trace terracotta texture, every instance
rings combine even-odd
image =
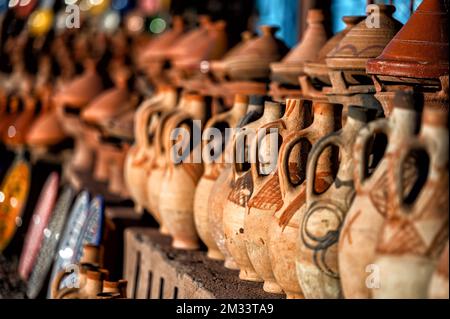
[[[249,159],[243,158],[245,163],[237,163],[235,158],[232,166],[231,189],[226,203],[223,209],[223,226],[226,245],[230,253],[238,266],[240,270],[239,278],[243,280],[254,281],[262,281],[261,277],[257,274],[249,258],[245,241],[244,219],[248,209],[247,205],[253,191],[253,183],[251,171],[243,164],[248,163]],[[266,102],[264,108],[263,117],[243,128],[258,129],[264,125],[278,119],[284,114],[280,104],[271,102]],[[236,134],[233,144],[233,154],[238,154],[236,147],[237,141],[243,141],[246,135],[245,130],[243,132]],[[247,136],[249,144],[256,137]]]
[[[251,164],[252,177],[254,186],[253,192],[247,205],[248,209],[247,213],[244,218],[245,241],[249,258],[257,273],[264,281],[264,291],[274,293],[282,293],[282,288],[276,281],[273,272],[268,250],[269,241],[268,234],[268,229],[273,215],[282,205],[282,197],[279,184],[279,172],[276,166],[277,158],[270,157],[270,155],[277,155],[278,149],[275,150],[271,144],[281,136],[282,142],[278,147],[282,146],[283,141],[292,133],[304,129],[309,123],[309,109],[298,99],[287,99],[285,112],[282,118],[276,121],[262,126],[258,131],[262,134],[253,143],[253,148],[257,148],[258,154],[260,154],[266,163],[260,163],[257,156],[255,162]],[[297,182],[299,177],[296,170],[297,160],[289,162],[290,176]],[[274,129],[277,133],[269,133]],[[267,153],[268,158],[264,158]]]
[[[229,141],[222,141],[220,146],[217,141],[211,141],[203,146],[203,153],[208,145],[220,149],[220,154],[216,154],[216,161],[211,163],[204,161],[204,172],[196,188],[194,202],[194,220],[197,231],[200,238],[208,248],[207,256],[212,259],[224,260],[224,257],[218,248],[212,236],[209,225],[209,220],[208,201],[210,196],[217,196],[211,192],[214,184],[221,172],[225,167],[225,149]],[[203,135],[208,134],[209,130],[222,128],[222,138],[226,138],[224,128],[235,128],[240,120],[247,113],[248,98],[245,96],[237,95],[235,99],[235,103],[233,107],[230,111],[217,115],[212,118],[206,124]]]
[[[300,222],[300,230],[297,269],[299,279],[304,295],[308,298],[342,298],[342,293],[340,285],[338,263],[338,244],[339,234],[347,212],[354,198],[355,193],[353,177],[354,162],[352,148],[359,130],[371,120],[372,115],[370,110],[359,107],[350,107],[346,124],[342,129],[323,138],[314,145],[308,158],[306,185],[306,211]],[[330,146],[337,146],[339,150],[339,167],[335,178],[331,185],[325,190],[318,183],[319,190],[315,186],[315,181],[318,176],[317,169],[319,156]]]
[[[428,292],[428,297],[432,299],[449,299],[449,245],[448,241],[446,247],[442,253],[436,268],[431,279]]]
[[[394,103],[395,107],[393,112],[388,119],[380,119],[369,124],[361,130],[355,142],[353,160],[355,164],[354,177],[356,195],[344,221],[339,240],[339,250],[338,254],[341,283],[345,298],[370,298],[370,290],[366,284],[367,273],[366,269],[373,260],[381,229],[387,215],[388,195],[388,181],[387,174],[388,168],[398,159],[398,154],[405,142],[415,135],[418,129],[419,114],[415,107],[412,93],[398,93]],[[373,135],[382,133],[387,137],[388,143],[383,158],[373,170],[371,176],[366,176],[369,169],[368,158]],[[410,165],[408,171],[409,180],[406,185],[411,186],[413,179],[416,174],[414,167]]]
[[[448,152],[449,148],[448,129],[448,110],[426,108],[423,114],[421,131],[418,138],[409,139],[405,145],[388,175],[390,179],[389,183],[391,196],[388,205],[387,217],[382,229],[373,263],[380,269],[380,287],[372,290],[372,297],[377,298],[426,298],[428,294],[428,287],[434,270],[441,254],[448,240],[448,211],[449,207],[448,192],[449,188],[448,171]],[[422,184],[419,179],[414,183],[415,189],[405,196],[404,187],[402,182],[405,175],[405,160],[409,153],[415,150],[425,151],[428,156],[429,161],[419,167],[427,173],[426,180]]]

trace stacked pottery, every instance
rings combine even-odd
[[[356,195],[344,221],[339,241],[339,268],[343,293],[346,298],[370,298],[370,290],[366,284],[367,273],[366,269],[372,262],[375,255],[375,249],[378,242],[381,229],[387,215],[388,201],[388,187],[387,170],[397,160],[399,152],[405,143],[415,135],[418,130],[419,115],[413,92],[398,92],[393,103],[394,107],[389,119],[380,119],[369,124],[361,130],[355,142],[353,160],[355,164],[354,176]],[[387,138],[388,143],[383,157],[376,167],[372,169],[371,175],[367,177],[369,170],[369,160],[370,148],[373,142],[373,137],[377,134],[384,134]],[[416,174],[415,165],[408,165],[408,171],[409,180],[404,179],[404,183],[410,188]]]
[[[368,7],[373,12],[368,12],[368,18],[360,22],[350,30],[334,49],[327,55],[326,62],[329,69],[329,74],[332,85],[332,88],[326,88],[325,92],[328,96],[330,102],[344,105],[344,113],[343,120],[345,121],[346,113],[349,105],[357,105],[375,109],[381,112],[381,105],[374,96],[375,88],[371,79],[366,73],[366,64],[369,59],[377,57],[383,50],[389,42],[401,28],[401,23],[394,19],[392,15],[395,10],[395,6],[378,4]],[[377,25],[371,25],[372,21],[376,21]]]
[[[267,226],[268,250],[272,271],[277,282],[289,298],[304,298],[302,288],[299,284],[296,273],[296,260],[300,222],[305,210],[306,198],[306,178],[305,174],[307,157],[310,146],[318,142],[320,138],[338,129],[336,118],[339,118],[339,109],[332,104],[315,101],[312,106],[312,124],[301,130],[288,135],[282,145],[278,162],[278,169],[281,198],[281,202],[276,209]],[[332,182],[333,160],[331,151],[321,156],[316,181],[323,188]],[[292,165],[299,176],[295,180],[292,175]],[[308,101],[302,100],[304,109]],[[297,162],[293,165],[292,160]],[[290,154],[294,153],[295,157]]]
[[[448,241],[446,247],[440,257],[439,262],[434,272],[429,286],[428,297],[432,299],[449,299],[449,245]]]
[[[247,144],[252,142],[255,137],[255,131],[264,125],[281,118],[284,111],[283,107],[279,103],[271,102],[265,102],[263,115],[260,119],[245,126],[243,131],[236,135],[233,144],[233,163],[231,169],[231,190],[223,209],[223,226],[226,245],[227,248],[240,270],[239,278],[243,280],[260,282],[262,279],[255,270],[249,258],[245,241],[246,236],[244,226],[244,219],[248,209],[248,203],[253,191],[253,187],[252,174],[248,164],[252,157],[247,157],[248,153]],[[248,154],[251,156],[255,154]]]
[[[172,244],[174,248],[191,250],[199,248],[198,237],[194,222],[194,201],[195,189],[203,173],[203,166],[201,158],[201,137],[202,127],[209,117],[209,108],[203,96],[192,94],[185,97],[185,104],[167,120],[161,140],[165,147],[165,162],[167,166],[162,179],[159,201],[159,210],[162,220],[173,240]]]
[[[374,298],[427,298],[429,285],[440,256],[448,241],[449,180],[448,165],[449,138],[448,131],[448,109],[443,109],[427,107],[424,111],[422,121],[423,126],[418,137],[407,140],[399,155],[395,164],[390,167],[389,176],[390,193],[386,220],[382,228],[373,263],[379,270],[379,286],[371,291]],[[411,191],[405,192],[403,182],[405,175],[405,160],[413,151],[426,156],[420,156],[418,163],[420,171]]]
[[[271,70],[271,77],[272,81],[270,95],[278,99],[282,99],[286,96],[293,97],[301,95],[298,81],[298,77],[304,74],[305,63],[316,60],[321,50],[327,41],[327,35],[323,24],[324,16],[321,10],[315,9],[308,10],[307,19],[308,28],[305,31],[299,44],[295,47],[279,62],[272,63],[270,66]]]
[[[287,99],[284,116],[280,119],[262,126],[259,130],[258,138],[254,142],[253,149],[257,149],[256,161],[251,163],[251,168],[253,183],[253,192],[247,205],[248,209],[244,219],[245,242],[249,258],[255,270],[264,281],[264,291],[272,293],[282,293],[282,289],[276,281],[273,273],[268,250],[269,241],[268,236],[268,228],[273,214],[282,206],[282,198],[279,183],[279,173],[277,167],[268,167],[268,164],[276,165],[277,159],[270,156],[279,152],[274,146],[279,146],[273,139],[281,139],[282,143],[287,139],[289,135],[296,131],[300,131],[309,125],[309,108],[296,99]],[[298,179],[296,163],[297,164],[298,151],[295,160],[289,163],[290,174],[296,183]],[[265,163],[260,163],[259,156],[264,158],[266,154],[268,157]]]
[[[204,172],[197,186],[194,201],[194,218],[197,231],[200,238],[208,248],[207,256],[212,259],[223,260],[224,257],[218,248],[212,236],[208,222],[209,218],[208,204],[209,198],[212,193],[212,189],[220,174],[226,166],[225,149],[229,142],[228,140],[223,140],[219,142],[211,139],[210,134],[213,134],[220,130],[222,139],[227,138],[226,131],[232,128],[234,129],[247,112],[248,100],[247,96],[236,95],[233,108],[229,111],[215,116],[206,124],[203,135],[208,138],[209,143],[203,146],[204,160],[212,154],[206,153],[210,150],[214,151],[214,158],[210,161],[204,161]],[[216,192],[212,195],[216,196]]]
[[[151,209],[148,200],[147,180],[151,162],[154,157],[154,138],[158,122],[163,113],[171,110],[176,106],[177,94],[176,90],[169,86],[160,85],[157,89],[156,95],[149,99],[144,101],[137,109],[134,116],[134,143],[128,151],[125,161],[124,170],[124,177],[127,188],[135,204],[135,208],[137,212],[142,212],[145,207],[149,212]]]
[[[346,215],[355,195],[353,176],[354,162],[352,156],[354,143],[359,130],[373,118],[373,112],[368,109],[350,105],[348,112],[348,117],[345,125],[340,131],[330,134],[314,144],[308,157],[306,185],[306,210],[300,221],[300,228],[297,267],[297,272],[304,295],[308,298],[340,298],[342,294],[339,277],[338,260],[338,246],[339,234]],[[315,183],[318,173],[320,155],[332,146],[339,147],[339,166],[333,183],[324,190],[319,183]]]
[[[208,205],[208,223],[211,235],[217,247],[225,259],[224,266],[229,269],[239,269],[228,249],[226,245],[226,241],[223,224],[223,210],[233,186],[232,165],[227,163],[212,187],[211,192],[215,196],[209,196]],[[249,99],[249,103],[246,114],[238,124],[237,126],[237,131],[232,138],[234,139],[236,135],[243,126],[250,129],[256,129],[259,124],[258,120],[263,113],[264,103],[264,96],[252,95]],[[226,150],[226,156],[233,153],[233,143],[228,143]]]
[[[448,56],[449,52],[448,35],[448,7],[443,0],[424,0],[401,30],[387,46],[380,56],[367,62],[367,73],[372,74],[377,93],[376,97],[382,104],[385,112],[388,116],[392,110],[392,101],[396,90],[413,87],[422,95],[425,106],[433,106],[444,108],[448,108],[449,82],[449,67]]]

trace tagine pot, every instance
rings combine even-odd
[[[448,240],[449,183],[448,162],[449,139],[448,132],[448,109],[425,108],[422,119],[422,128],[418,137],[409,139],[398,155],[397,160],[390,168],[388,173],[389,181],[389,203],[386,220],[381,231],[373,263],[379,270],[379,287],[372,288],[372,297],[377,298],[427,298],[429,284],[436,266]],[[419,157],[419,176],[414,183],[412,191],[405,192],[403,181],[405,177],[405,160],[412,151],[425,153],[426,157]]]

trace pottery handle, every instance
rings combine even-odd
[[[201,146],[202,152],[203,152],[206,146],[211,142],[210,137],[208,134],[210,130],[216,128],[217,123],[226,123],[229,129],[230,128],[232,127],[229,114],[227,113],[223,113],[215,116],[209,120],[206,124],[202,134],[202,148]],[[209,161],[203,160],[205,168],[209,167],[215,163],[218,163],[215,161]],[[220,155],[223,157],[226,147],[226,143],[224,147],[225,149],[220,149]],[[209,158],[208,156],[203,156],[202,158],[204,159]],[[222,139],[225,139],[226,136],[221,136]]]
[[[60,271],[59,271],[54,278],[51,285],[51,295],[50,293],[51,299],[58,299],[57,296],[65,289],[59,289],[61,283],[65,278],[71,274],[73,273],[71,272],[69,272],[64,269]]]
[[[296,193],[296,187],[291,183],[289,167],[289,159],[292,152],[295,146],[303,139],[308,139],[310,131],[308,128],[301,131],[292,133],[283,144],[280,150],[279,161],[278,167],[279,171],[280,188],[283,198],[287,192],[292,194]]]
[[[316,171],[320,155],[324,152],[327,147],[335,145],[340,148],[342,147],[341,142],[340,132],[334,132],[319,140],[313,145],[308,157],[307,165],[306,180],[306,193],[307,203],[318,197],[315,191],[315,181],[319,180],[316,176]]]
[[[367,177],[366,173],[368,168],[368,148],[374,134],[382,133],[389,137],[391,129],[388,119],[380,119],[373,122],[369,123],[360,130],[355,141],[355,144],[353,148],[353,159],[355,164],[354,175],[354,179],[355,187],[357,190],[362,188],[364,182]]]

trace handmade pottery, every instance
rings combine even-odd
[[[304,295],[308,298],[340,298],[342,295],[339,278],[337,246],[341,227],[355,194],[353,178],[354,163],[352,158],[353,152],[352,148],[359,130],[371,120],[374,115],[369,109],[350,106],[345,126],[339,131],[328,135],[317,142],[312,148],[308,158],[306,186],[306,211],[300,220],[300,232],[298,250],[297,272]],[[340,163],[334,182],[326,190],[322,189],[319,194],[315,186],[315,181],[319,156],[330,146],[338,146]]]
[[[373,264],[379,269],[379,286],[371,290],[373,298],[426,298],[428,294],[428,287],[434,270],[439,260],[440,255],[448,241],[448,220],[449,200],[447,195],[449,190],[448,161],[449,142],[448,129],[448,110],[425,108],[422,119],[422,126],[419,137],[407,140],[395,163],[388,172],[389,182],[389,202],[386,221],[383,225],[380,235]],[[403,179],[405,175],[405,161],[409,154],[413,152],[426,152],[427,159],[419,162],[419,178],[415,181],[413,189],[409,193],[405,194]]]
[[[229,269],[239,269],[227,248],[223,226],[223,210],[232,186],[232,170],[231,165],[227,163],[212,187],[211,192],[215,196],[209,196],[208,203],[208,222],[211,235],[217,247],[225,258],[224,266]],[[264,101],[264,97],[262,96],[254,95],[249,97],[249,103],[246,114],[235,127],[238,129],[244,126],[257,129],[258,122],[253,127],[253,122],[257,121],[263,113]],[[229,143],[225,149],[226,154],[232,153],[232,143]]]
[[[199,181],[195,192],[194,203],[194,220],[197,231],[200,238],[208,248],[207,256],[212,259],[224,260],[224,257],[218,248],[212,236],[209,225],[208,218],[209,220],[208,201],[210,196],[216,196],[211,192],[215,182],[226,165],[225,158],[225,148],[229,141],[225,140],[219,142],[207,140],[203,146],[203,154],[210,155],[206,153],[211,146],[217,152],[221,153],[216,155],[212,162],[204,161],[204,173]],[[205,127],[203,136],[211,137],[208,135],[215,133],[213,130],[220,130],[223,139],[227,138],[225,134],[227,129],[235,128],[242,117],[246,114],[248,102],[248,97],[236,94],[234,107],[229,111],[215,116],[209,120]]]
[[[251,170],[254,187],[253,192],[247,205],[248,209],[247,213],[244,218],[245,243],[246,245],[248,256],[255,270],[264,281],[263,289],[267,292],[274,293],[282,293],[282,289],[275,279],[270,261],[268,250],[268,234],[267,230],[273,215],[282,206],[282,198],[279,183],[278,170],[276,166],[277,158],[278,149],[276,149],[271,145],[275,139],[281,139],[281,145],[288,135],[295,131],[299,131],[305,128],[309,123],[309,113],[306,106],[298,99],[287,99],[285,112],[282,118],[278,120],[262,126],[259,130],[261,136],[254,140],[253,144],[253,148],[257,148],[257,154],[263,158],[268,154],[265,164],[261,163],[256,155],[256,161],[251,163]],[[297,179],[296,163],[297,155],[294,162],[289,163],[292,178]],[[275,130],[277,133],[270,133]]]
[[[354,179],[356,195],[344,221],[339,240],[338,256],[341,282],[344,298],[370,298],[370,290],[366,284],[367,273],[366,269],[371,263],[375,255],[375,249],[379,239],[379,234],[386,217],[388,204],[388,188],[387,169],[398,159],[398,153],[404,144],[417,132],[419,116],[412,92],[399,92],[394,102],[395,107],[389,119],[380,119],[369,124],[360,131],[355,142],[353,159],[355,167],[354,172]],[[370,146],[373,141],[373,135],[383,133],[387,138],[388,142],[384,156],[372,172],[371,176],[366,176],[369,170],[368,159],[370,153]],[[409,189],[416,174],[414,166],[410,164],[408,174],[409,178],[404,180]]]
[[[31,177],[31,169],[29,164],[24,159],[18,158],[15,161],[9,169],[2,183],[0,190],[0,252],[4,251],[10,242],[16,232],[17,228],[21,227],[23,215],[30,187]]]
[[[55,299],[97,299],[98,294],[102,293],[104,279],[107,277],[105,272],[103,272],[99,269],[94,269],[92,270],[86,270],[85,279],[85,283],[78,288],[71,288],[61,289],[55,297]]]
[[[66,186],[62,191],[56,203],[50,220],[47,227],[44,231],[43,241],[30,276],[27,283],[27,296],[32,299],[37,298],[44,284],[44,282],[50,270],[51,265],[55,257],[56,250],[61,234],[75,194],[73,190],[70,186]]]
[[[256,136],[256,130],[266,124],[281,118],[284,110],[279,103],[270,102],[266,102],[264,106],[264,112],[262,117],[256,121],[244,126],[243,130],[237,133],[233,142],[233,163],[231,166],[231,190],[223,209],[223,226],[226,245],[231,255],[240,269],[239,278],[243,280],[254,281],[260,282],[264,280],[257,274],[249,258],[245,241],[244,219],[248,209],[247,205],[253,191],[252,171],[247,167],[251,157],[246,156],[253,156],[249,152],[251,143]]]
[[[176,105],[177,94],[175,88],[159,86],[157,95],[148,100],[144,101],[136,111],[134,120],[135,142],[128,151],[125,161],[124,172],[125,182],[128,190],[135,204],[135,210],[141,213],[145,207],[150,211],[150,206],[148,202],[147,178],[147,173],[153,157],[153,139],[158,121],[163,112],[174,108]]]
[[[285,84],[298,85],[298,76],[304,73],[304,67],[306,62],[312,61],[316,60],[321,49],[327,41],[327,35],[323,24],[324,20],[324,16],[322,10],[316,9],[310,9],[307,14],[307,23],[308,25],[299,44],[290,51],[281,61],[270,65],[271,71],[271,78],[273,81]]]
[[[108,293],[119,294],[120,299],[121,298],[126,298],[126,292],[127,282],[126,280],[112,281],[105,281],[107,280],[103,281],[103,293]]]
[[[226,67],[228,71],[228,74],[232,80],[247,81],[259,80],[264,79],[268,79],[270,75],[270,63],[278,61],[287,53],[287,48],[282,41],[276,39],[274,35],[277,30],[277,27],[265,26],[261,26],[261,36],[253,40],[238,54],[233,57],[230,57],[226,62]]]
[[[311,125],[297,132],[293,131],[285,137],[280,152],[278,162],[279,188],[280,198],[276,208],[267,225],[267,246],[270,263],[275,280],[280,286],[289,298],[303,298],[303,293],[298,281],[295,268],[300,220],[304,212],[306,184],[305,180],[306,162],[309,149],[308,145],[314,145],[321,137],[338,129],[336,119],[339,115],[340,109],[333,104],[315,101],[312,106],[313,121]],[[322,187],[329,184],[332,175],[333,165],[332,153],[327,151],[320,159],[317,177],[317,183]],[[302,108],[307,108],[306,101],[302,100]],[[300,142],[307,141],[307,144]]]
[[[428,292],[428,297],[431,299],[449,299],[449,245],[448,241],[446,247],[442,253],[436,268],[431,279]]]
[[[57,173],[53,172],[48,177],[42,189],[31,219],[31,223],[28,228],[19,262],[18,272],[20,277],[24,280],[27,281],[34,265],[44,237],[44,230],[47,229],[48,224],[53,212],[53,207],[57,198],[59,185],[59,177]]]
[[[199,136],[195,137],[196,132],[202,132],[202,123],[208,120],[208,108],[202,96],[191,94],[186,97],[186,104],[184,108],[180,110],[168,119],[165,129],[166,133],[163,137],[162,141],[165,145],[166,155],[165,159],[167,167],[164,173],[160,192],[159,205],[159,209],[163,222],[173,239],[172,245],[174,248],[191,250],[198,248],[198,236],[195,227],[193,214],[195,189],[203,173],[203,165],[201,162],[201,143]],[[173,138],[178,138],[177,143],[183,145],[183,150],[179,150],[178,155],[182,152],[186,156],[180,156],[178,159],[174,157],[174,144]],[[174,130],[181,128],[190,133],[188,137],[177,135]]]

